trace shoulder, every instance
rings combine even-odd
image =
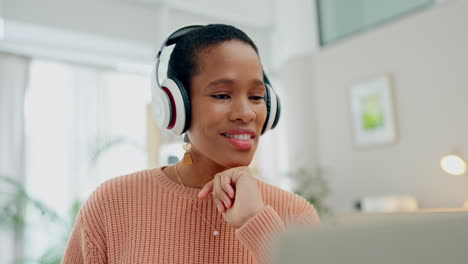
[[[121,228],[126,223],[130,222],[136,209],[140,208],[143,201],[149,198],[151,193],[155,191],[158,182],[153,178],[161,172],[160,168],[136,172],[116,177],[108,180],[99,185],[88,198],[81,208],[77,219],[78,227],[87,232],[89,236],[93,235],[100,238],[105,237],[111,232],[112,228],[118,227]]]
[[[288,218],[289,219],[302,216],[307,214],[312,215],[316,215],[316,211],[313,205],[309,203],[306,199],[301,196],[291,192],[287,191],[258,179],[257,182],[263,197],[265,203],[270,206],[274,208],[277,213],[284,219],[288,222]]]
[[[82,207],[82,213],[94,213],[98,212],[106,215],[106,211],[111,209],[117,205],[129,205],[129,202],[136,198],[147,195],[147,193],[152,190],[155,183],[154,178],[155,174],[159,173],[160,169],[156,169],[144,170],[116,177],[108,180],[100,184],[89,197]]]
[[[94,193],[104,195],[108,195],[115,192],[123,193],[132,192],[137,192],[145,190],[148,186],[154,183],[154,175],[158,174],[161,170],[158,168],[156,169],[149,169],[135,172],[110,179],[104,182],[98,186]]]

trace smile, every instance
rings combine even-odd
[[[231,135],[226,133],[222,133],[224,134],[221,134],[227,141],[229,143],[236,149],[246,151],[246,150],[250,150],[253,146],[254,142],[251,135],[245,134],[241,134]]]
[[[240,134],[232,135],[225,133],[221,134],[226,137],[239,139],[242,140],[247,140],[251,138],[251,135],[245,134]]]

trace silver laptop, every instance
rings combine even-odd
[[[283,235],[276,245],[273,256],[273,264],[303,264],[307,263],[322,264],[456,264],[468,263],[468,212],[445,212],[405,213],[377,214],[357,214],[344,217],[339,217],[319,228],[313,229],[300,229],[292,230]]]

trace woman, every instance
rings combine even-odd
[[[264,263],[268,261],[270,244],[274,236],[283,231],[292,223],[318,224],[319,220],[315,208],[304,199],[256,179],[247,166],[251,163],[267,116],[264,76],[256,46],[245,33],[234,27],[225,25],[208,25],[189,32],[178,40],[169,62],[168,77],[178,79],[187,90],[191,108],[189,126],[185,136],[190,143],[183,161],[171,166],[138,172],[109,180],[100,186],[91,196],[81,210],[70,239],[63,263]]]

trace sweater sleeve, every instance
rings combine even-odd
[[[81,209],[74,226],[73,230],[69,239],[65,254],[62,260],[62,264],[102,264],[107,263],[107,250],[104,226],[104,215],[102,214],[101,207],[96,202],[98,194],[94,193]]]
[[[286,225],[276,211],[268,204],[265,208],[252,218],[236,231],[236,237],[251,253],[255,262],[260,264],[270,263],[272,244],[275,238],[283,232],[286,231],[287,226]],[[302,202],[297,208],[298,210],[291,217],[292,219],[291,224],[299,224],[303,225],[314,226],[319,224],[319,218],[315,209],[312,205],[307,202]]]
[[[235,232],[236,237],[251,253],[254,259],[255,263],[268,263],[270,254],[271,244],[275,236],[285,230],[285,226],[282,220],[275,210],[268,204],[264,209],[254,216]]]

